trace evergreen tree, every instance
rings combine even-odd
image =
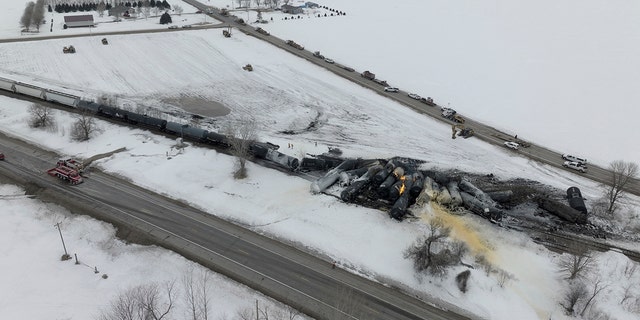
[[[168,12],[165,12],[165,13],[161,15],[160,22],[160,24],[171,24],[172,22],[172,21],[171,17]]]
[[[48,6],[48,12],[52,12],[53,10],[50,4]]]

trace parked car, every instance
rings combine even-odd
[[[399,89],[396,87],[386,87],[385,86],[384,91],[389,92],[399,92]]]
[[[182,28],[192,28],[192,26],[190,25],[182,25]]]
[[[587,164],[587,159],[575,156],[568,154],[563,154],[562,157],[565,160],[573,162],[576,162],[580,164],[585,165]]]
[[[167,28],[169,29],[178,29],[178,26],[176,25],[172,25]]]
[[[514,150],[518,150],[520,146],[518,143],[511,141],[506,141],[508,142],[504,142],[504,144],[506,147]]]
[[[566,161],[563,163],[563,167],[570,168],[582,172],[580,173],[584,173],[587,171],[587,167],[577,162],[571,161]]]
[[[329,58],[325,58],[324,61],[331,64],[335,63],[334,60],[333,60]]]
[[[426,97],[428,98],[421,97],[420,102],[424,103],[430,106],[436,106],[436,105],[431,97]]]
[[[409,93],[408,96],[413,99],[418,100],[422,99],[421,98],[421,96],[413,93]]]
[[[200,10],[198,10],[194,13],[198,14],[202,14],[203,12]]]
[[[2,153],[0,153],[0,160],[4,160],[5,158],[4,154]]]
[[[456,110],[446,107],[442,107],[441,110],[442,111],[441,113],[442,117],[449,118],[456,114],[457,113]]]
[[[356,70],[352,68],[347,66],[341,66],[341,68],[345,70],[350,72],[354,72]]]

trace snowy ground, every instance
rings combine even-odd
[[[5,245],[0,251],[3,257],[0,263],[0,282],[3,288],[0,292],[0,310],[4,317],[14,319],[91,319],[96,317],[100,311],[107,308],[111,299],[126,290],[135,286],[153,283],[161,284],[174,281],[176,290],[180,292],[174,319],[187,319],[183,281],[183,276],[193,271],[194,279],[202,279],[203,273],[209,276],[208,289],[212,307],[211,319],[221,319],[235,317],[240,310],[255,308],[255,300],[270,310],[284,310],[284,306],[244,286],[212,272],[166,249],[127,244],[115,239],[115,231],[112,226],[84,216],[70,214],[64,209],[26,197],[23,190],[12,186],[0,185],[0,202],[2,206],[2,222],[0,226],[0,239]],[[71,255],[77,254],[80,264],[76,265],[74,260],[60,262],[60,256],[64,253],[58,232],[54,225],[60,223],[67,250]]]
[[[282,145],[293,143],[295,148],[280,150],[295,156],[326,151],[328,146],[339,146],[347,156],[384,157],[401,155],[427,160],[426,167],[456,168],[477,173],[493,173],[502,178],[523,177],[564,189],[569,186],[578,185],[590,202],[598,196],[597,185],[577,175],[536,163],[472,139],[451,140],[449,128],[368,91],[252,38],[236,33],[232,39],[224,39],[218,30],[194,31],[157,35],[109,36],[110,46],[103,46],[93,37],[73,39],[76,55],[62,55],[61,50],[68,40],[51,40],[28,43],[0,44],[0,74],[5,77],[43,85],[49,85],[85,96],[120,95],[121,105],[143,105],[166,109],[164,101],[183,95],[215,100],[233,110],[228,116],[217,118],[214,129],[243,114],[250,114],[262,125],[261,138]],[[284,176],[274,171],[250,165],[250,179],[239,182],[230,177],[232,159],[213,151],[190,148],[183,154],[168,160],[164,156],[174,142],[140,130],[128,130],[102,122],[103,134],[80,146],[71,142],[62,127],[55,134],[29,130],[24,122],[26,106],[23,102],[2,98],[0,105],[0,127],[2,131],[54,148],[59,153],[82,158],[124,147],[128,150],[98,163],[104,170],[129,176],[138,184],[187,201],[214,214],[242,223],[253,229],[301,244],[310,250],[319,251],[339,261],[341,266],[374,278],[399,283],[456,304],[487,319],[530,319],[563,318],[558,302],[562,294],[560,278],[553,261],[555,256],[514,232],[505,231],[472,216],[458,217],[444,216],[457,226],[456,235],[474,244],[474,252],[488,256],[497,266],[515,277],[504,289],[499,286],[496,279],[480,270],[473,271],[471,290],[461,295],[450,281],[428,281],[415,276],[410,262],[402,257],[402,251],[424,232],[424,223],[395,223],[378,211],[344,204],[330,197],[309,195],[309,181]],[[616,304],[623,282],[639,282],[637,275],[629,281],[608,276],[611,292],[598,303],[615,311],[618,319],[635,319],[636,315],[626,313]],[[321,121],[321,129],[292,137],[279,134],[282,130],[303,128],[317,116]],[[106,271],[136,274],[136,269],[123,270],[119,262],[103,258],[95,258]],[[166,179],[158,180],[156,172],[167,172],[168,167],[182,183],[180,189],[167,187]],[[624,266],[626,257],[609,252],[601,260]],[[115,292],[107,290],[95,301],[107,301]],[[58,113],[59,124],[67,124],[72,121],[63,113]],[[256,70],[251,73],[242,71],[240,67],[250,62]],[[191,174],[194,168],[207,174],[206,180]],[[94,242],[107,241],[105,236],[88,239]],[[75,319],[87,318],[83,313],[68,316]],[[69,293],[68,300],[80,299],[75,293]],[[633,198],[630,207],[638,208],[638,200]],[[82,312],[95,310],[95,302]],[[8,219],[1,227],[12,229]],[[242,208],[225,204],[245,203]],[[427,209],[426,215],[441,213]],[[7,195],[17,191],[8,187]],[[106,282],[94,280],[94,286]],[[381,68],[393,66],[377,63]],[[537,133],[544,139],[546,131]],[[171,278],[165,274],[157,279]]]
[[[451,106],[466,115],[558,151],[579,154],[603,166],[614,160],[620,159],[640,163],[640,149],[631,147],[640,137],[634,121],[640,114],[635,106],[640,102],[640,91],[636,90],[640,82],[640,48],[636,41],[640,36],[635,20],[640,13],[637,1],[623,0],[613,4],[601,0],[535,1],[466,0],[456,1],[410,0],[406,1],[368,0],[327,0],[317,3],[346,13],[347,16],[315,17],[328,11],[319,9],[309,10],[299,19],[283,21],[281,12],[274,13],[272,22],[261,26],[278,37],[295,40],[311,51],[319,50],[326,56],[361,71],[369,70],[392,85],[435,99],[438,103]],[[211,4],[223,7],[231,5],[228,0],[210,0]],[[250,11],[248,21],[254,21],[256,13]],[[239,10],[236,15],[246,18],[245,10]],[[266,13],[262,16],[269,21],[272,15]]]
[[[56,12],[45,12],[45,19],[46,23],[41,25],[39,32],[20,32],[24,28],[20,26],[19,22],[25,8],[14,1],[8,0],[0,0],[0,2],[6,9],[0,15],[4,19],[0,26],[0,39],[26,39],[34,37],[39,37],[84,34],[90,35],[94,33],[134,30],[165,29],[170,25],[163,25],[159,24],[159,16],[165,11],[160,11],[156,12],[151,9],[150,16],[146,18],[140,14],[138,18],[121,18],[121,21],[115,21],[114,17],[108,16],[106,10],[102,17],[96,12],[72,12],[60,14]],[[195,14],[196,9],[180,1],[173,1],[185,10],[179,15],[171,11],[172,19],[172,24],[180,27],[184,25],[192,25],[197,26],[215,24],[220,22],[202,14]],[[89,15],[93,15],[95,24],[94,28],[72,28],[64,29],[64,16]],[[30,31],[36,31],[36,26],[31,26]]]

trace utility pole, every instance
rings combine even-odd
[[[65,253],[64,254],[61,258],[62,261],[65,261],[71,259],[71,257],[68,253],[66,247],[63,237],[62,232],[61,234],[60,222],[59,222],[55,224],[55,228],[56,226],[58,230],[60,235],[63,247]]]

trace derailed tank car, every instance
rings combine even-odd
[[[578,187],[571,187],[567,189],[567,197],[569,204],[569,206],[581,212],[586,215],[587,215],[588,212],[581,193]]]

